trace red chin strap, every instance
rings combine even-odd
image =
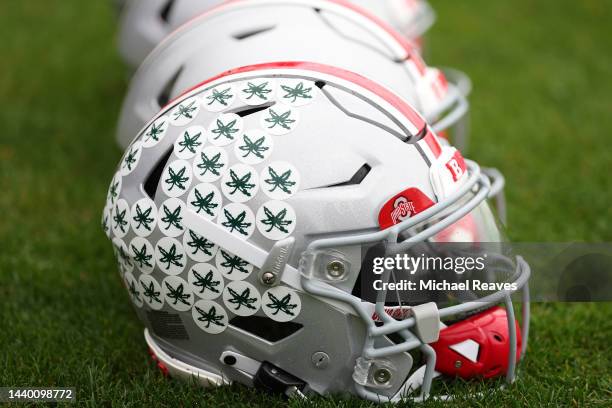
[[[505,374],[508,367],[508,356],[510,348],[510,340],[508,330],[507,312],[503,307],[494,307],[467,319],[451,325],[440,331],[439,341],[431,344],[437,354],[436,370],[444,375],[460,377],[466,379],[478,377],[483,378],[491,378]],[[516,361],[519,361],[522,341],[519,323],[515,321],[517,337],[517,352]]]

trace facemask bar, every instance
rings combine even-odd
[[[446,68],[444,72],[449,83],[448,91],[444,99],[434,111],[428,113],[426,119],[431,124],[431,128],[438,134],[452,128],[452,135],[453,145],[461,151],[466,152],[468,145],[468,119],[469,103],[465,97],[471,92],[472,85],[468,76],[464,73],[458,70]],[[491,180],[491,185],[488,197],[495,201],[498,216],[503,225],[507,223],[506,202],[504,193],[505,179],[501,172],[494,168],[482,168],[481,171]]]
[[[482,168],[482,173],[486,175],[489,179],[491,183],[490,190],[488,196],[489,199],[494,200],[498,218],[505,227],[507,224],[507,210],[504,190],[505,184],[505,178],[501,172],[494,168]]]
[[[457,69],[449,67],[438,67],[444,74],[448,82],[449,82],[455,85],[461,94],[467,97],[471,94],[473,87],[472,82],[468,75],[461,71]]]
[[[425,119],[430,123],[434,132],[439,133],[452,128],[456,130],[453,134],[453,143],[459,150],[464,150],[466,142],[466,127],[465,123],[469,107],[468,101],[455,84],[449,82],[447,92],[444,98],[438,105],[435,110],[427,112]]]
[[[402,31],[405,36],[411,39],[422,37],[430,27],[434,24],[436,17],[435,13],[431,7],[427,2],[423,1],[419,4],[418,10],[410,20],[410,22],[405,25]]]
[[[386,292],[380,293],[375,306],[375,310],[384,323],[381,327],[376,326],[365,303],[360,299],[324,282],[313,279],[310,268],[318,252],[337,247],[385,242],[389,243],[393,251],[404,251],[419,242],[426,240],[459,220],[469,213],[488,197],[491,186],[490,181],[480,173],[479,165],[466,159],[469,177],[464,185],[444,201],[440,202],[415,216],[385,230],[372,233],[322,239],[312,242],[304,253],[300,262],[301,284],[304,290],[313,295],[320,296],[343,302],[351,306],[367,326],[367,334],[360,360],[372,360],[419,348],[426,356],[426,366],[419,396],[414,400],[422,400],[428,397],[434,375],[436,356],[432,347],[418,339],[409,329],[416,327],[416,319],[412,317],[399,321],[394,319],[384,311]],[[506,306],[510,343],[509,363],[506,379],[509,384],[514,380],[516,361],[517,339],[513,308],[510,291],[500,291],[477,300],[444,308],[438,311],[440,319],[480,309],[484,306],[493,305],[504,302]],[[523,290],[523,322],[524,346],[522,356],[527,344],[529,314],[529,295],[527,283],[530,275],[529,266],[521,257],[517,257],[516,287]],[[397,243],[399,234],[439,214],[472,191],[477,186],[477,192],[457,210],[435,224],[412,236],[403,242]],[[386,397],[369,390],[363,385],[355,383],[356,390],[361,397],[377,402],[389,400],[396,403],[413,389],[407,380],[393,397]],[[376,349],[374,343],[377,337],[388,335],[397,332],[405,341],[401,343]],[[388,281],[390,270],[384,278]]]

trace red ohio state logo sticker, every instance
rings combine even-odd
[[[381,209],[379,215],[379,224],[382,230],[397,224],[415,215],[432,206],[435,203],[421,191],[416,188],[409,188],[390,199]]]

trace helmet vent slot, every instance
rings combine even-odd
[[[170,13],[174,5],[175,1],[176,0],[168,0],[164,6],[160,11],[159,17],[160,17],[162,21],[168,23]]]
[[[157,163],[154,168],[148,176],[144,184],[144,190],[147,195],[152,199],[154,199],[158,184],[165,166],[169,159],[174,147],[172,146],[166,153]]]
[[[249,317],[236,316],[229,321],[229,324],[237,328],[270,342],[277,342],[290,336],[300,330],[303,326],[302,324],[291,322],[276,322],[266,317],[256,316],[247,316]]]
[[[371,170],[371,166],[366,163],[361,166],[351,178],[347,181],[328,186],[327,188],[339,187],[353,185],[359,185],[364,180]]]
[[[267,109],[275,104],[275,102],[271,102],[273,103],[267,103],[263,105],[254,107],[251,107],[232,112],[241,117],[245,117],[256,113]]]
[[[234,34],[231,36],[235,39],[241,41],[246,39],[272,30],[276,28],[276,26],[270,26],[268,27],[263,27],[242,32]]]
[[[167,82],[162,89],[157,98],[157,102],[160,108],[166,105],[170,100],[171,95],[175,85],[184,67],[182,65],[175,73]]]

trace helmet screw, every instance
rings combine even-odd
[[[462,362],[460,360],[456,360],[455,363],[455,368],[459,369],[460,368],[462,367]]]
[[[276,281],[276,276],[274,273],[270,272],[267,272],[263,273],[261,278],[262,282],[266,285],[273,285]]]
[[[378,368],[374,373],[373,377],[376,383],[380,384],[384,384],[388,383],[391,379],[391,373],[388,369],[384,368]]]
[[[330,359],[329,355],[325,352],[319,351],[320,352],[315,352],[311,357],[311,361],[316,368],[322,369],[328,366]]]
[[[344,264],[340,261],[336,260],[332,260],[334,261],[329,262],[326,269],[329,275],[334,278],[340,278],[345,272],[345,268]]]

